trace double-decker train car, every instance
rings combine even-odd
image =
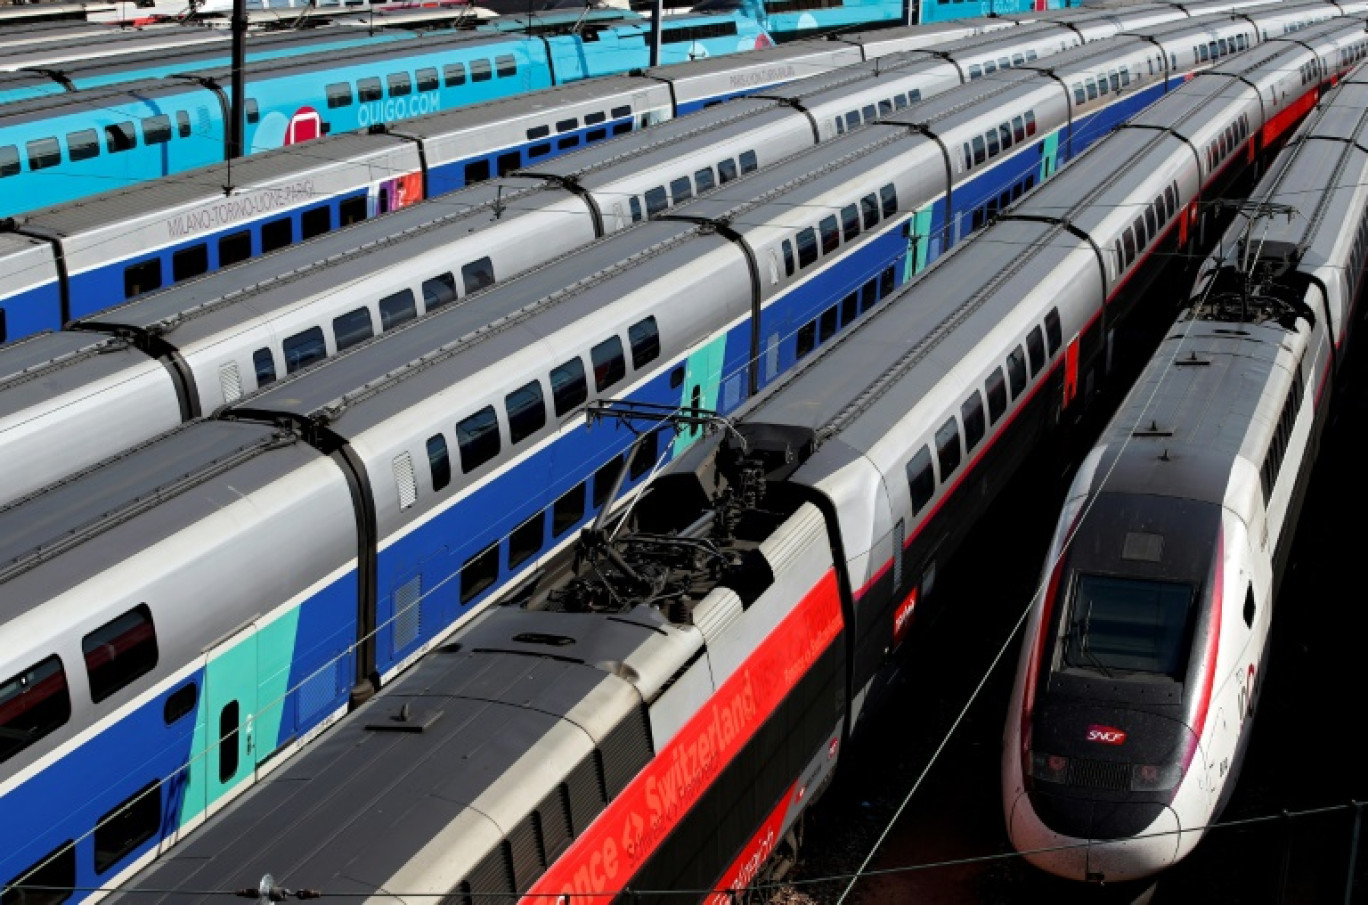
[[[847,722],[875,692],[873,673],[929,592],[937,561],[1036,434],[1078,406],[1105,359],[1106,332],[1141,296],[1152,251],[1187,240],[1194,202],[1249,161],[1240,142],[1207,167],[1190,151],[1270,120],[1301,95],[1283,89],[1328,47],[1349,46],[1361,33],[1342,22],[1258,49],[1258,60],[1228,61],[1185,85],[1049,183],[907,289],[895,320],[861,316],[895,293],[907,266],[909,213],[899,203],[928,169],[907,127],[876,125],[762,171],[585,250],[424,317],[237,401],[213,421],[195,421],[0,511],[8,541],[2,598],[16,603],[1,649],[25,746],[8,751],[4,807],[42,818],[2,827],[5,882],[104,887],[173,846],[193,825],[282,764],[295,749],[518,582],[544,573],[580,527],[701,440],[699,433],[627,447],[626,432],[589,431],[577,423],[586,404],[728,412],[791,372],[795,396],[761,396],[754,411],[824,442],[797,462],[842,485],[841,555],[861,618],[851,629]],[[700,875],[761,844],[745,820],[724,838],[742,847],[697,861]],[[450,883],[503,843],[490,835],[487,848],[447,859]],[[229,631],[201,637],[185,631],[200,604],[214,610],[197,631],[237,618]],[[73,807],[53,824],[48,786]],[[663,854],[653,868],[667,873],[695,861]],[[226,569],[205,597],[202,562]],[[782,265],[785,242],[797,251],[792,274]],[[1108,262],[1108,251],[1130,243],[1132,256]]]
[[[1368,246],[1367,84],[1360,71],[1325,100],[1260,183],[1198,278],[1190,302],[1083,464],[1068,494],[1045,569],[1044,592],[1030,616],[1004,734],[1003,807],[1012,843],[1033,863],[1058,876],[1100,884],[1149,877],[1187,856],[1219,817],[1236,784],[1264,677],[1274,603],[1286,568],[1297,518],[1357,311]]]
[[[574,34],[534,36],[473,33],[433,34],[304,58],[263,61],[246,73],[245,98],[245,150],[259,152],[337,132],[352,131],[591,77],[645,67],[648,57],[645,26],[638,22],[608,22]],[[173,77],[77,91],[7,104],[0,113],[0,215],[8,215],[170,175],[226,159],[230,80],[228,70],[189,68]],[[675,17],[663,25],[662,63],[681,62],[705,55],[721,55],[768,46],[769,40],[753,21],[737,15]]]
[[[883,689],[888,654],[906,642],[932,598],[935,573],[1040,436],[1086,401],[1078,376],[1105,369],[1105,332],[1144,299],[1154,250],[1177,246],[1192,203],[1230,172],[1200,163],[1187,144],[1228,132],[1259,106],[1251,88],[1229,95],[1230,80],[1203,77],[1163,102],[1177,135],[1144,124],[1123,128],[913,282],[865,312],[728,419],[707,403],[659,407],[620,394],[597,402],[596,416],[680,424],[673,447],[687,447],[635,501],[620,526],[598,520],[561,554],[550,556],[493,607],[159,864],[134,879],[116,900],[205,902],[208,890],[280,886],[378,900],[397,891],[475,901],[489,897],[607,902],[647,889],[667,900],[724,902],[790,853],[802,818]],[[1287,45],[1239,74],[1266,89],[1307,59],[1305,47]],[[69,884],[76,855],[58,851],[43,862],[32,883]],[[632,458],[656,459],[661,444],[646,438],[633,445]],[[381,818],[391,830],[377,846],[373,827]],[[1130,239],[1139,256],[1112,258]]]

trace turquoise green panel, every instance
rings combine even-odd
[[[1045,137],[1041,164],[1040,181],[1045,181],[1056,172],[1058,165],[1059,132],[1053,132]]]
[[[254,763],[260,763],[274,751],[276,743],[281,737],[280,728],[287,696],[299,620],[299,610],[296,606],[280,618],[257,632],[257,669],[258,677],[257,700],[254,735]]]
[[[711,411],[716,409],[725,360],[726,335],[723,334],[688,356],[684,383],[681,388],[680,407],[686,410],[694,405],[693,394],[696,386],[700,391],[698,405],[702,409]],[[673,455],[678,456],[703,434],[701,429],[690,428],[680,432],[674,440]]]
[[[204,694],[200,693],[195,716],[195,727],[188,759],[187,774],[178,825],[182,826],[202,812],[205,806],[205,789],[204,778],[206,774],[205,762],[207,738],[207,706]]]
[[[255,734],[255,714],[257,707],[257,635],[255,629],[250,629],[234,638],[213,654],[206,668],[205,687],[202,696],[206,706],[207,753],[203,759],[206,806],[210,806],[222,796],[254,773],[255,764],[249,746]],[[220,745],[224,712],[232,703],[237,703],[237,732],[229,737]],[[234,753],[237,764],[230,774],[225,775],[225,768],[233,767]]]
[[[928,206],[915,213],[912,223],[912,233],[909,239],[908,253],[905,259],[903,283],[926,267],[931,227],[932,208]]]

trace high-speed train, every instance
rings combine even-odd
[[[565,36],[460,32],[424,35],[294,59],[262,61],[245,73],[245,151],[260,152],[334,133],[354,131],[455,107],[647,66],[646,26],[639,22],[607,22]],[[87,89],[7,104],[0,108],[0,217],[78,198],[224,160],[228,154],[226,122],[229,115],[230,72],[224,68],[188,68],[168,77]],[[663,24],[661,62],[667,64],[769,46],[770,40],[753,21],[739,14],[720,14],[674,17]],[[354,30],[338,30],[339,34],[365,34]]]
[[[1268,650],[1271,618],[1308,480],[1357,308],[1368,249],[1368,83],[1361,68],[1316,111],[1260,183],[1200,275],[1189,304],[1082,466],[1070,489],[1045,571],[1047,589],[1030,617],[1004,735],[1004,808],[1012,843],[1033,863],[1059,876],[1098,883],[1146,878],[1188,855],[1231,796],[1249,740]]]
[[[912,107],[606,239],[273,383],[225,408],[216,419],[191,422],[0,511],[0,598],[8,603],[0,687],[43,690],[18,710],[28,746],[11,748],[0,788],[7,813],[35,815],[0,826],[0,877],[72,869],[81,887],[117,883],[281,764],[313,736],[571,543],[573,533],[701,437],[629,446],[627,431],[590,431],[578,422],[585,405],[605,400],[645,409],[731,411],[786,374],[811,375],[820,350],[906,280],[915,180],[947,161],[939,143],[906,127],[922,121]],[[887,612],[854,634],[858,662],[879,662],[897,623],[905,624],[953,520],[924,530],[990,448],[987,431],[1043,429],[1055,395],[1072,411],[1105,359],[1105,328],[1139,297],[1148,253],[1189,238],[1197,201],[1249,163],[1243,147],[1279,139],[1279,113],[1318,91],[1321,60],[1362,45],[1362,26],[1343,21],[1306,28],[1295,41],[1275,40],[1201,74],[1109,136],[1092,166],[1085,157],[986,228],[988,239],[930,269],[899,308],[931,331],[970,321],[986,332],[982,354],[939,357],[945,343],[888,342],[889,329],[844,372],[860,380],[859,406],[840,405],[830,421],[885,433],[895,420],[864,380],[894,350],[899,375],[912,348],[932,352],[918,380],[934,371],[946,390],[906,392],[942,408],[925,422],[937,459],[917,440],[887,473],[907,472],[907,489],[869,471],[866,486],[898,494],[892,511],[913,513],[899,528],[872,497],[870,526],[850,534],[845,549],[866,559],[853,585]],[[1253,130],[1205,166],[1190,150]],[[1128,236],[1136,255],[1109,266],[1102,252]],[[871,549],[870,534],[911,544],[889,571],[893,547]],[[381,313],[409,311],[417,294],[395,293]],[[817,417],[820,407],[801,405],[793,417]],[[975,506],[988,491],[952,497]],[[833,375],[812,386],[840,387]]]
[[[205,279],[192,281],[77,321],[74,330],[28,338],[0,351],[0,461],[4,461],[1,500],[11,500],[188,419],[206,414],[298,368],[403,322],[385,313],[381,301],[405,290],[423,302],[416,314],[527,270],[787,155],[846,134],[859,123],[881,114],[915,117],[917,134],[906,138],[909,152],[936,162],[900,190],[900,203],[913,217],[901,245],[913,251],[898,279],[914,273],[1020,193],[1195,69],[1193,42],[1244,37],[1249,23],[1195,21],[1156,27],[1158,46],[1139,35],[1084,46],[1049,58],[1049,75],[1033,71],[1041,61],[1006,79],[981,80],[913,104],[923,87],[930,94],[958,80],[945,60],[881,58],[877,72],[844,71],[800,82],[564,158],[437,201],[438,216],[412,208]],[[1170,47],[1185,54],[1179,69],[1154,66],[1154,59]],[[368,327],[354,334],[339,327],[359,309],[369,310]],[[809,256],[807,247],[790,248],[775,269]],[[1081,86],[1107,80],[1109,90],[1091,95]],[[948,163],[936,141],[958,150]]]
[[[934,598],[934,575],[1043,432],[1085,405],[1090,376],[1106,369],[1106,332],[1145,298],[1155,256],[1192,239],[1191,211],[1211,187],[1249,164],[1248,139],[1211,164],[1189,147],[1265,124],[1259,100],[1295,94],[1307,48],[1288,43],[1197,78],[1103,141],[910,283],[842,322],[832,336],[729,417],[709,400],[664,407],[618,392],[593,404],[589,436],[625,419],[646,433],[630,454],[654,462],[668,442],[651,431],[661,419],[676,425],[675,458],[627,509],[624,525],[600,521],[511,586],[503,605],[488,609],[312,747],[198,832],[180,851],[132,880],[117,900],[177,903],[207,901],[207,890],[256,888],[268,872],[278,886],[379,901],[398,891],[474,902],[486,900],[609,902],[646,889],[668,901],[726,902],[789,852],[805,809],[817,799],[873,702],[886,693],[884,668]],[[51,850],[29,883],[70,884],[80,848]],[[413,376],[412,393],[430,392],[447,378],[435,361],[432,372]],[[1133,255],[1117,261],[1109,251],[1129,237]],[[1323,25],[1304,34],[1313,47],[1326,36]],[[423,607],[441,591],[416,594]]]

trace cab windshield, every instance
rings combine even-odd
[[[1077,579],[1071,614],[1064,639],[1063,662],[1064,667],[1111,675],[1118,673],[1146,673],[1182,681],[1186,667],[1189,630],[1195,596],[1195,586],[1186,583],[1082,574]]]

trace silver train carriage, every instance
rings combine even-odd
[[[1186,857],[1218,818],[1236,784],[1264,677],[1272,613],[1308,480],[1361,292],[1368,238],[1367,82],[1358,74],[1330,95],[1280,156],[1203,268],[1189,304],[1082,466],[1069,492],[1045,571],[1045,592],[1030,616],[1004,735],[1003,804],[1012,842],[1030,861],[1052,873],[1080,881],[1111,882],[1148,877]]]

